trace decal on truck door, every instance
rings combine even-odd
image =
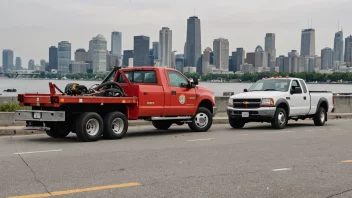
[[[186,99],[185,95],[181,94],[179,97],[179,100],[180,104],[184,104],[186,100]]]

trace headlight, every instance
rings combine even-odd
[[[274,99],[272,98],[262,98],[261,102],[261,106],[274,106]]]
[[[231,107],[233,107],[233,99],[231,97],[228,102],[228,106]]]

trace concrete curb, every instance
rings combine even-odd
[[[37,131],[29,131],[21,129],[25,126],[9,126],[5,127],[0,127],[0,136],[1,136],[23,135],[42,134],[45,132]],[[352,119],[352,114],[350,113],[342,114],[338,114],[332,113],[334,114],[329,114],[328,117],[329,120],[344,119]],[[147,121],[141,120],[138,120],[134,121],[129,121],[129,125],[132,126],[147,126],[147,125],[151,126],[151,123]],[[213,124],[228,124],[228,118],[226,117],[215,117],[213,121]]]

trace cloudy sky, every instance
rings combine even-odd
[[[165,26],[170,28],[173,32],[173,49],[182,54],[186,36],[186,23],[188,17],[195,14],[201,19],[202,39],[202,48],[212,47],[212,43],[215,38],[222,37],[229,39],[230,43],[230,51],[235,51],[236,47],[244,47],[246,52],[253,51],[258,44],[264,46],[265,33],[270,32],[276,33],[276,43],[277,55],[285,54],[292,49],[300,50],[300,30],[308,27],[308,18],[312,18],[313,26],[316,30],[316,53],[320,56],[320,50],[325,47],[333,47],[333,37],[338,28],[338,19],[343,28],[345,37],[352,33],[352,0],[245,0],[218,0],[214,1],[196,0],[0,0],[0,49],[13,49],[16,56],[22,57],[22,65],[27,68],[28,59],[34,59],[37,64],[41,58],[48,60],[48,48],[52,45],[57,45],[58,41],[66,40],[72,43],[72,52],[79,48],[88,48],[88,43],[90,39],[98,34],[102,34],[107,38],[109,51],[111,32],[115,30],[123,32],[123,49],[133,49],[133,35],[145,35],[151,37],[151,41],[158,41],[158,31]]]

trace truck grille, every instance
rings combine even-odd
[[[236,108],[260,108],[261,103],[261,99],[234,99],[233,102],[233,107]]]

